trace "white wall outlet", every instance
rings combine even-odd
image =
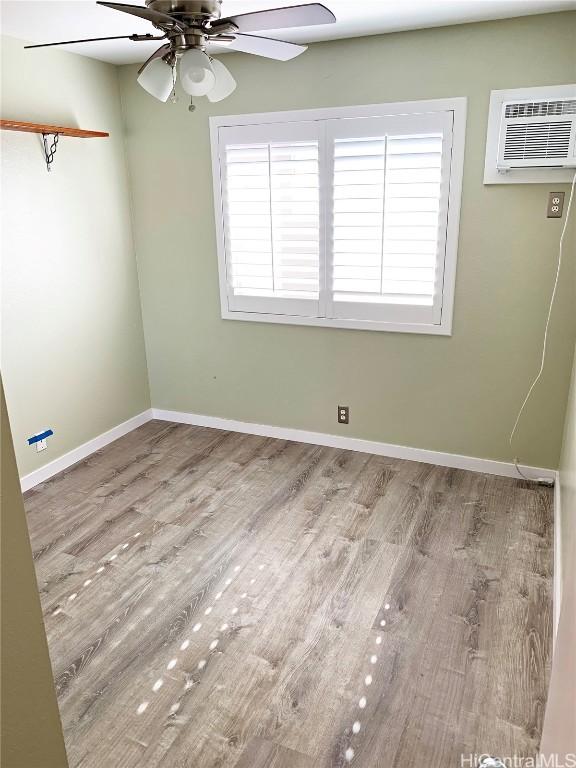
[[[53,435],[54,433],[52,429],[46,429],[37,433],[28,439],[28,444],[35,447],[36,452],[44,451],[48,447],[47,443],[47,439]]]

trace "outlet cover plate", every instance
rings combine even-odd
[[[550,192],[548,197],[547,210],[547,218],[562,218],[564,205],[565,192],[561,191],[562,192]]]

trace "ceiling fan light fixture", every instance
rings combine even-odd
[[[215,86],[207,93],[207,97],[210,102],[218,102],[226,98],[233,93],[236,88],[236,82],[229,70],[222,62],[216,59],[211,59],[212,66],[215,77]]]
[[[148,64],[138,77],[137,81],[142,88],[161,102],[167,102],[173,87],[173,78],[172,67],[159,57]]]
[[[180,61],[180,78],[181,84],[185,92],[191,96],[203,96],[208,94],[213,88],[216,82],[216,77],[210,59],[207,54],[197,48],[191,48],[184,53]]]
[[[97,4],[151,22],[160,34],[152,33],[108,36],[29,45],[24,48],[36,48],[111,40],[128,39],[134,42],[165,41],[143,64],[138,71],[137,82],[150,94],[163,103],[171,96],[176,101],[174,90],[178,62],[183,90],[192,97],[205,96],[212,102],[222,101],[236,89],[236,82],[226,67],[217,60],[212,60],[205,52],[206,46],[226,46],[234,50],[278,61],[287,61],[303,53],[307,46],[249,33],[272,29],[284,29],[334,23],[336,16],[321,3],[301,1],[301,4],[244,13],[222,18],[220,0],[145,0],[145,6],[107,0],[97,0]],[[190,111],[195,108],[191,102]]]

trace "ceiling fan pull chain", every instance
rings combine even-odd
[[[190,104],[188,108],[189,111],[191,112],[195,111],[196,107],[194,103],[193,104],[193,99],[191,95],[190,100]]]

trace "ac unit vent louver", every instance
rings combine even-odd
[[[502,103],[498,148],[497,168],[502,171],[525,168],[559,168],[574,167],[576,163],[576,98],[570,96],[569,98],[515,99]]]
[[[508,124],[506,130],[504,152],[504,160],[522,160],[564,158],[568,156],[571,134],[571,121],[548,123],[544,122],[526,123],[516,123]]]
[[[511,118],[533,117],[558,116],[572,114],[576,114],[576,99],[574,100],[536,101],[530,102],[508,103],[505,110],[505,118]]]

